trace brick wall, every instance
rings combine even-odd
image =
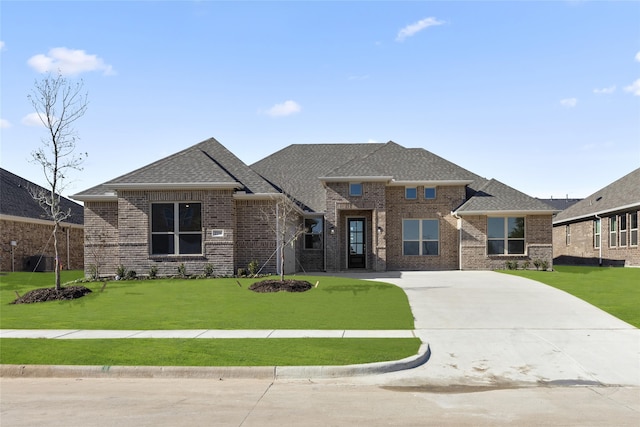
[[[569,244],[566,239],[567,227],[564,223],[553,227],[554,257],[559,264],[575,264],[598,265],[602,257],[602,265],[625,266],[640,266],[640,246],[631,246],[631,236],[629,215],[631,211],[615,215],[627,215],[627,232],[625,241],[620,243],[620,234],[616,233],[616,244],[611,246],[610,222],[612,217],[604,215],[601,219],[601,250],[594,247],[594,217],[585,220],[569,224],[570,236]]]
[[[447,270],[458,269],[458,240],[457,221],[450,212],[463,202],[465,195],[465,186],[452,186],[436,187],[436,199],[424,199],[424,187],[419,186],[417,190],[418,195],[417,199],[411,200],[405,199],[405,187],[388,187],[386,199],[387,211],[387,266],[389,270]],[[403,255],[402,225],[403,219],[435,219],[439,221],[439,256],[409,256]]]
[[[1,238],[0,271],[12,271],[12,267],[17,271],[33,271],[36,266],[34,256],[42,254],[52,260],[55,259],[54,242],[52,236],[53,224],[45,221],[34,221],[18,219],[14,220],[4,219],[0,221]],[[83,269],[83,247],[84,231],[82,225],[62,223],[57,234],[59,256],[63,269]],[[54,266],[53,261],[46,263],[41,260],[38,269],[45,267],[46,270],[52,270]],[[13,263],[11,240],[18,244],[13,248]]]
[[[471,270],[486,270],[505,269],[507,261],[517,261],[521,266],[527,260],[530,264],[530,268],[535,268],[533,264],[534,260],[542,260],[547,262],[549,270],[553,265],[553,253],[551,215],[530,215],[525,217],[525,255],[487,255],[486,239],[487,227],[487,217],[482,215],[463,216],[461,222],[461,244],[462,269]]]
[[[237,236],[235,244],[236,270],[240,268],[247,269],[250,262],[256,259],[263,273],[276,273],[278,260],[275,254],[276,249],[275,214],[275,202],[271,200],[235,200],[236,220],[236,230]]]

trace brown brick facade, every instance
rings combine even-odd
[[[616,266],[640,266],[640,246],[631,244],[630,213],[639,211],[629,211],[610,215],[601,215],[601,247],[597,248],[594,244],[594,225],[595,217],[590,217],[581,221],[560,224],[553,227],[554,257],[557,264],[578,264]],[[616,221],[619,223],[621,214],[627,217],[627,233],[621,233],[617,228],[613,235],[610,231],[612,217],[616,217]],[[566,238],[569,233],[569,239]]]
[[[505,269],[507,261],[516,261],[522,266],[525,262],[529,262],[530,268],[535,268],[533,263],[537,260],[545,261],[551,270],[553,263],[553,250],[551,224],[552,215],[525,215],[525,255],[487,255],[487,216],[481,215],[471,215],[461,217],[461,255],[462,259],[461,270],[488,270]]]
[[[0,255],[0,271],[34,271],[34,269],[52,271],[54,267],[55,252],[52,235],[53,229],[53,223],[46,221],[16,218],[0,220],[0,227],[2,239],[2,251]],[[84,231],[82,225],[62,223],[57,235],[60,260],[63,269],[83,269],[83,247]],[[36,257],[43,254],[47,259],[37,264]],[[16,242],[16,247],[11,245],[12,240]]]

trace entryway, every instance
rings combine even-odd
[[[350,269],[362,269],[366,268],[366,218],[347,218],[348,246],[348,252],[347,267]]]

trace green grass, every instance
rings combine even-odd
[[[569,266],[554,266],[554,271],[550,272],[536,271],[519,271],[505,270],[503,273],[521,276],[544,283],[567,292],[607,312],[636,327],[640,327],[640,269],[630,268]]]
[[[0,327],[6,329],[337,329],[413,329],[413,318],[405,293],[399,288],[389,284],[334,277],[299,277],[314,284],[319,281],[318,287],[303,293],[257,294],[246,289],[257,279],[240,279],[241,287],[232,279],[181,280],[173,279],[108,282],[102,292],[102,283],[85,283],[94,293],[73,301],[12,305],[16,292],[22,295],[29,290],[53,286],[53,275],[49,273],[11,273],[0,277]],[[342,365],[401,359],[416,354],[420,345],[420,339],[111,339],[73,340],[16,339],[0,339],[0,364],[15,364],[132,365],[137,366],[235,366]],[[62,278],[63,283],[82,277],[82,272],[64,271]]]
[[[241,288],[235,279],[210,279],[186,280],[170,279],[108,282],[103,292],[101,283],[84,284],[95,292],[77,300],[15,305],[10,304],[16,297],[15,292],[23,294],[32,289],[51,286],[52,280],[47,279],[47,273],[11,273],[0,277],[0,327],[4,329],[143,329],[151,330],[172,329],[413,329],[413,318],[406,295],[401,289],[391,284],[336,277],[296,277],[313,283],[320,282],[318,287],[302,293],[256,293],[246,289],[258,279],[240,279]],[[65,272],[65,281],[80,276],[81,272]]]
[[[290,366],[319,365],[345,365],[401,359],[417,353],[421,342],[418,338],[395,339],[317,339],[313,338],[297,339],[97,339],[91,340],[11,339],[0,339],[0,364],[28,364],[138,366]]]

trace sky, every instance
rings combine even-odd
[[[88,97],[88,110],[75,124],[77,153],[88,153],[82,170],[70,173],[62,195],[69,196],[129,172],[212,137],[249,165],[291,144],[395,142],[406,147],[421,147],[483,177],[496,179],[537,198],[584,198],[640,166],[640,2],[524,1],[280,1],[1,1],[0,6],[0,166],[37,184],[45,186],[44,174],[31,157],[47,135],[27,97],[48,73],[61,73],[71,83],[81,82]]]

